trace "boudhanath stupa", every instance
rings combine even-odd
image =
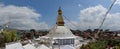
[[[51,28],[50,32],[45,36],[48,37],[52,40],[49,41],[52,41],[52,46],[57,45],[61,46],[65,45],[69,45],[74,46],[76,37],[77,36],[73,35],[69,28],[68,28],[65,26],[63,25],[65,24],[64,20],[62,16],[62,12],[61,7],[59,7],[58,14],[58,16],[56,24],[53,28]]]

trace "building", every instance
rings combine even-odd
[[[63,25],[65,24],[63,17],[62,16],[62,11],[60,7],[59,6],[58,15],[58,16],[56,24],[46,36],[50,38],[51,44],[52,46],[56,45],[60,46],[65,45],[70,45],[74,46],[74,44],[76,36],[74,36],[70,30],[71,29],[69,29]]]

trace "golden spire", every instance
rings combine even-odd
[[[61,7],[59,7],[58,14],[58,16],[56,24],[59,26],[64,26],[64,21],[62,16],[62,12]]]

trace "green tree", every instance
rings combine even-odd
[[[13,30],[10,30],[9,33],[11,33],[11,37],[12,35],[11,39],[12,41],[16,41],[18,38],[17,31]]]
[[[7,31],[5,30],[1,33],[3,34],[5,43],[7,43],[11,42],[16,41],[18,37],[17,38],[17,34],[15,30],[11,30]]]
[[[5,44],[7,41],[7,43],[12,41],[11,38],[11,34],[5,30],[1,33],[3,33]]]

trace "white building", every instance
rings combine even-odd
[[[23,45],[24,49],[35,49],[37,48],[32,45],[32,44],[28,44],[24,46]]]
[[[76,36],[74,36],[70,30],[69,28],[68,30],[68,28],[64,26],[64,20],[62,16],[62,11],[60,7],[58,11],[58,16],[56,24],[46,36],[49,37],[50,37],[51,45],[54,46],[58,45],[59,46],[66,45],[70,45],[74,46],[74,44]]]
[[[23,45],[19,42],[17,42],[13,43],[15,42],[7,44],[6,45],[5,49],[25,49],[21,46]]]

